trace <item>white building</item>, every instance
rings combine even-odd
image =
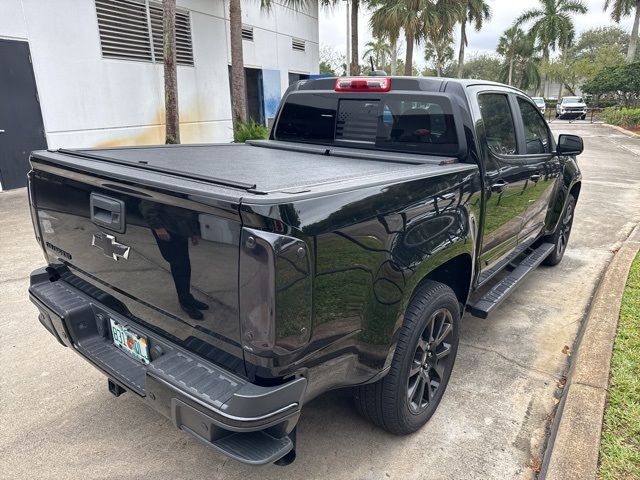
[[[150,0],[0,0],[0,132],[0,173],[4,189],[19,186],[26,163],[23,152],[42,147],[42,130],[47,148],[153,144],[164,143],[164,96],[163,87],[161,2]],[[183,143],[231,141],[232,135],[229,71],[231,60],[229,35],[228,0],[178,0],[177,34],[178,38],[178,80],[181,139]],[[261,11],[259,1],[242,1],[244,62],[246,70],[248,110],[252,117],[266,124],[274,116],[278,101],[290,82],[318,73],[318,11],[315,2],[301,11],[294,11],[275,0],[269,12]],[[16,177],[15,162],[23,163]]]

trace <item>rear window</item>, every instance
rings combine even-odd
[[[335,95],[315,93],[290,94],[283,108],[274,132],[274,138],[280,140],[315,143],[342,146],[350,146],[417,153],[456,155],[459,151],[458,136],[450,101],[446,96],[426,95],[399,95],[389,94],[375,98],[340,98]]]

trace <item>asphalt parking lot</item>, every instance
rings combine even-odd
[[[487,321],[464,316],[459,353],[451,382],[436,415],[419,433],[406,437],[395,437],[372,426],[357,415],[346,391],[330,392],[304,407],[298,431],[297,461],[288,467],[250,467],[230,460],[174,429],[171,423],[129,394],[115,399],[108,391],[106,379],[71,350],[62,348],[39,324],[35,308],[27,299],[28,274],[44,262],[32,232],[25,190],[0,193],[0,293],[0,478],[64,478],[235,479],[257,478],[406,479],[489,479],[532,478],[541,460],[547,431],[557,402],[556,397],[568,360],[565,345],[571,347],[599,278],[618,244],[640,220],[640,141],[602,125],[553,121],[553,131],[583,135],[586,152],[579,158],[584,180],[569,247],[563,262],[555,268],[540,267]]]

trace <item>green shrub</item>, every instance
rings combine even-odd
[[[252,118],[246,122],[239,123],[234,131],[234,143],[243,143],[248,140],[261,139],[267,139],[269,134],[269,129],[263,125],[254,121]]]
[[[603,115],[605,122],[614,125],[630,128],[636,128],[640,127],[640,108],[632,109],[626,109],[608,108],[604,110]]]

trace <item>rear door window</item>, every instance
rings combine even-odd
[[[478,100],[485,131],[487,145],[492,152],[501,155],[512,155],[517,154],[517,144],[516,133],[511,109],[507,95],[499,93],[483,93],[478,96]]]

